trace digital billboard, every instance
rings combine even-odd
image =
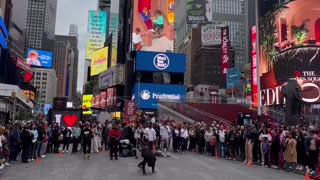
[[[227,71],[228,68],[229,70],[230,62],[230,48],[229,31],[229,27],[225,26],[227,27],[221,27],[221,71],[225,78]]]
[[[5,49],[7,49],[7,45],[6,38],[8,38],[9,34],[7,29],[2,19],[2,17],[0,17],[0,46]]]
[[[108,60],[108,47],[107,47],[97,50],[93,51],[92,55],[91,64],[91,70],[90,75],[93,76],[97,75],[106,70],[107,70]]]
[[[212,0],[187,0],[187,22],[188,24],[192,24],[205,23],[212,22],[213,15],[212,12]]]
[[[86,59],[90,60],[92,57],[92,52],[103,47],[106,39],[107,25],[106,26],[107,20],[107,13],[103,11],[99,11],[89,10],[88,21],[87,31],[89,35],[86,46],[86,50],[85,55]]]
[[[183,73],[185,72],[186,64],[186,58],[185,54],[169,53],[168,53],[146,52],[138,51],[136,57],[136,70],[139,71],[163,72],[170,72]]]
[[[219,26],[212,24],[209,24],[201,26],[201,44],[204,45],[209,46],[214,45],[221,44],[221,26]]]
[[[50,104],[44,104],[44,113],[43,111],[44,115],[47,115],[49,110],[50,110],[51,107],[52,109],[52,105]]]
[[[110,35],[112,32],[112,42],[111,59],[111,63],[110,67],[112,67],[116,65],[117,63],[118,53],[117,55],[118,47],[118,41],[119,23],[119,0],[112,0],[111,3],[109,25],[109,31]]]
[[[241,86],[240,77],[240,71],[239,67],[233,67],[235,68],[231,68],[227,70],[227,83],[226,87],[230,89],[230,88],[232,89],[233,88],[237,88]]]
[[[35,67],[48,68],[52,68],[52,52],[50,52],[39,50],[29,48],[28,50],[27,48],[27,55],[26,64]]]
[[[271,14],[267,14],[260,19],[259,24],[259,34],[260,50],[259,66],[260,74],[256,75],[260,78],[261,91],[260,92],[262,105],[277,105],[284,104],[284,99],[282,95],[282,89],[289,79],[296,79],[302,91],[302,100],[307,104],[320,102],[320,61],[319,63],[320,55],[320,4],[318,0],[296,0],[286,4],[281,8],[276,10]]]
[[[173,52],[174,25],[174,13],[175,7],[174,0],[163,0],[155,2],[154,0],[134,0],[133,14],[132,47],[133,50],[149,51],[164,52]]]
[[[185,102],[186,96],[186,90],[184,85],[175,85],[157,84],[137,83],[134,87],[133,99],[136,103],[138,109],[157,109],[157,103],[162,101],[165,102]]]
[[[93,95],[83,95],[82,100],[82,109],[90,109],[92,104],[91,103],[91,102]],[[83,111],[83,114],[90,115],[92,114],[92,111],[88,110],[89,111]]]

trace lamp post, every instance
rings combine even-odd
[[[13,110],[12,117],[13,115],[12,120],[15,121],[16,113],[17,100],[16,97],[16,92],[13,90],[11,94],[11,96],[13,99]]]
[[[258,95],[257,102],[257,120],[260,125],[261,119],[261,98],[260,93],[261,89],[260,80],[260,49],[259,32],[259,1],[261,0],[256,0],[255,8],[256,24],[256,55],[257,73],[257,97]]]

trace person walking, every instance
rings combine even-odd
[[[117,159],[118,161],[118,151],[119,141],[121,137],[121,135],[120,130],[115,126],[117,125],[113,125],[112,129],[109,131],[110,145],[110,160],[113,160],[114,157],[116,161]]]

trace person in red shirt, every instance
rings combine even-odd
[[[118,155],[117,157],[119,142],[121,135],[121,134],[118,128],[117,128],[114,124],[112,128],[109,132],[110,144],[110,160],[113,160],[113,156],[117,161],[118,159]]]

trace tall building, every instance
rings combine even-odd
[[[57,97],[67,97],[72,100],[73,94],[73,84],[75,84],[77,80],[73,78],[73,73],[75,69],[74,64],[75,52],[74,52],[70,42],[66,39],[66,36],[58,35],[56,35],[54,45],[54,52],[53,67],[56,71],[57,75]]]
[[[52,87],[56,87],[57,86],[57,82],[56,71],[53,69],[36,68],[32,68],[33,74],[34,72],[34,77],[31,83],[37,90],[38,103],[42,105],[47,104],[53,104],[53,100],[55,96],[56,98],[56,89]]]
[[[71,94],[70,92],[68,96],[72,97],[73,99],[76,94],[77,90],[78,70],[79,57],[78,42],[78,37],[74,35],[79,33],[72,28],[68,31],[73,33],[70,34],[75,34],[73,35],[56,35],[56,41],[58,41],[67,44],[72,51],[72,55],[73,54],[70,60],[70,65],[72,69],[70,69],[70,82],[69,87],[71,90]]]
[[[27,37],[26,44],[26,48],[32,48],[45,50],[49,51],[53,51],[54,47],[55,30],[56,16],[57,4],[57,0],[29,0],[28,5],[27,22],[26,39]]]

